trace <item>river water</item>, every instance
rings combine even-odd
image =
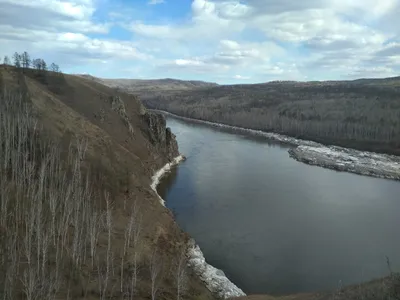
[[[287,152],[289,146],[272,142],[263,138],[205,125],[167,117],[167,124],[177,136],[180,152],[188,158],[162,180],[157,190],[166,202],[166,206],[172,210],[179,225],[195,239],[205,255],[207,262],[224,271],[227,276],[247,294],[266,293],[276,295],[336,289],[340,286],[357,283],[389,274],[386,256],[393,271],[400,270],[400,182],[361,176],[353,174],[334,171],[300,163],[290,158]]]

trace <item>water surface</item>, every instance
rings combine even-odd
[[[290,158],[287,152],[288,146],[270,142],[261,137],[234,133],[230,130],[179,120],[168,116],[167,124],[177,136],[180,152],[188,158],[162,180],[158,190],[175,216],[179,225],[197,241],[209,263],[223,270],[230,279],[248,294],[262,293],[283,294],[335,289],[339,286],[361,282],[389,274],[385,256],[388,256],[393,270],[400,270],[400,182],[362,176],[325,169],[300,163]]]

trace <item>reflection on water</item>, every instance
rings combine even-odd
[[[385,256],[389,256],[393,269],[400,268],[400,196],[400,183],[396,182],[334,171],[302,164],[288,157],[288,146],[266,141],[261,137],[233,133],[229,130],[168,118],[167,122],[177,137],[180,150],[188,159],[164,178],[158,188],[168,207],[173,211],[179,225],[196,239],[203,251],[208,262],[224,270],[228,277],[247,293],[285,294],[337,288],[339,282],[349,285],[388,274]]]

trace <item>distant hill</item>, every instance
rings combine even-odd
[[[111,87],[116,88],[120,88],[127,92],[134,92],[153,91],[151,92],[165,91],[190,90],[200,88],[218,86],[218,84],[214,83],[207,82],[201,81],[194,81],[190,80],[188,81],[168,78],[162,79],[148,79],[150,80],[142,79],[108,79],[100,78],[84,74],[86,75],[78,75],[104,84]]]
[[[147,107],[167,111],[182,116],[254,129],[279,133],[299,138],[316,141],[325,144],[330,144],[359,149],[400,155],[400,76],[382,79],[362,79],[347,81],[314,81],[310,82],[278,81],[256,84],[244,84],[212,86],[189,90],[155,92],[142,90],[138,92]]]

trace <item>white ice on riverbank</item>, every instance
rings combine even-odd
[[[160,169],[152,176],[152,180],[151,187],[156,193],[159,198],[162,205],[165,206],[165,201],[161,198],[157,192],[157,187],[159,183],[161,178],[167,173],[171,170],[172,167],[178,164],[185,159],[183,155],[178,155],[180,156],[175,157],[172,162],[168,163],[165,165]]]
[[[400,158],[392,155],[381,154],[370,152],[361,151],[335,146],[327,146],[313,147],[301,145],[294,149],[289,150],[290,155],[297,160],[311,165],[315,165],[327,168],[364,175],[382,178],[400,180]]]
[[[188,253],[188,264],[206,285],[209,290],[223,299],[234,297],[246,296],[246,294],[226,277],[223,271],[212,266],[207,263],[201,250],[198,245],[197,246],[193,240],[189,246]]]
[[[198,245],[197,246],[193,239],[189,242],[187,255],[188,259],[188,266],[193,269],[193,270],[205,284],[208,289],[213,293],[224,299],[234,297],[245,296],[246,294],[226,277],[223,271],[216,268],[210,265],[206,262],[203,254]],[[171,170],[172,167],[184,160],[184,156],[178,155],[172,162],[168,163],[154,174],[152,178],[151,188],[155,191],[160,200],[161,204],[165,207],[165,202],[157,192],[157,186],[164,175]]]

